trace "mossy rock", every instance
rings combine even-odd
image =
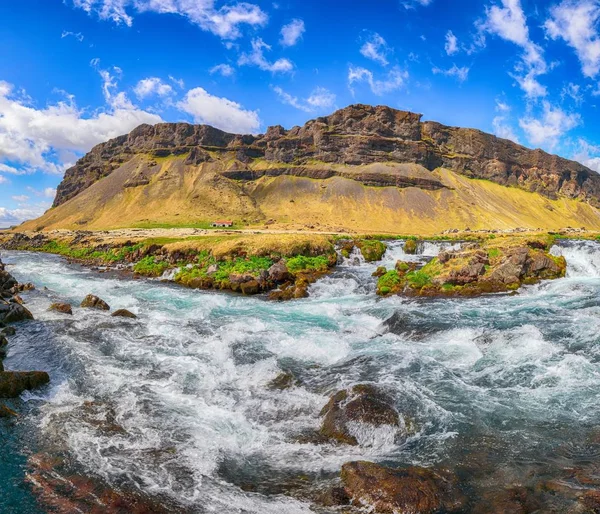
[[[405,253],[409,255],[413,255],[417,253],[418,248],[418,244],[417,240],[413,239],[408,239],[404,244],[404,245],[403,249]]]

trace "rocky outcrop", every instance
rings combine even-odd
[[[153,158],[181,155],[187,165],[195,166],[216,160],[215,154],[226,154],[228,162],[234,162],[220,171],[224,177],[239,181],[252,181],[265,176],[288,175],[324,179],[339,176],[353,179],[372,186],[418,187],[422,189],[437,189],[445,187],[430,171],[443,167],[470,177],[487,179],[499,184],[513,186],[540,193],[552,198],[563,196],[588,201],[596,206],[600,204],[600,175],[578,163],[548,154],[541,150],[531,150],[515,143],[477,130],[444,126],[435,122],[422,122],[419,114],[397,110],[384,106],[371,106],[358,104],[339,110],[330,115],[309,121],[303,126],[285,130],[280,126],[270,127],[265,134],[256,136],[229,134],[209,126],[178,123],[139,126],[130,133],[98,145],[66,172],[55,199],[54,206],[61,205],[139,154],[148,155],[150,165]],[[141,172],[127,181],[126,188],[148,184],[149,177]]]
[[[112,317],[122,317],[126,318],[135,319],[138,317],[135,314],[126,309],[118,309],[111,314]]]
[[[370,512],[381,514],[412,513],[417,514],[427,514],[461,512],[466,502],[465,498],[458,488],[458,479],[452,474],[444,470],[437,470],[419,467],[413,467],[397,469],[389,468],[369,462],[360,461],[344,463],[341,473],[341,477],[344,489],[354,504],[366,508]]]
[[[416,269],[408,263],[399,262],[394,270],[388,271],[379,277],[377,290],[379,295],[402,294],[424,296],[475,296],[487,293],[514,291],[526,284],[533,284],[543,280],[565,277],[566,265],[565,257],[556,257],[549,253],[549,249],[552,244],[552,238],[533,238],[529,239],[505,238],[498,240],[489,240],[479,243],[470,243],[455,251],[442,252],[435,258],[420,269]]]
[[[49,310],[59,312],[65,314],[71,315],[73,314],[71,305],[67,303],[59,302],[55,302],[50,305]]]

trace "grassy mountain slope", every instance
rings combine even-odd
[[[159,158],[144,154],[137,154],[112,172],[69,200],[50,210],[38,219],[23,224],[18,230],[51,230],[56,228],[94,230],[141,226],[203,226],[216,219],[233,219],[237,225],[263,227],[268,219],[272,228],[324,230],[403,234],[435,234],[447,229],[507,229],[521,227],[532,229],[555,230],[569,226],[600,230],[600,212],[587,203],[564,197],[553,199],[515,187],[508,187],[486,180],[472,179],[443,168],[430,171],[416,164],[389,166],[389,174],[396,180],[410,178],[436,187],[397,187],[393,185],[368,185],[370,168],[337,164],[335,177],[321,178],[320,163],[307,164],[296,174],[306,176],[262,174],[262,170],[286,165],[256,160],[248,169],[255,174],[249,179],[230,178],[226,172],[240,168],[230,154],[195,165],[186,164],[186,154]],[[361,174],[361,181],[352,178]]]

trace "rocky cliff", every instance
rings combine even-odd
[[[600,175],[582,165],[539,150],[531,150],[512,142],[477,130],[444,126],[435,122],[421,122],[421,115],[380,106],[352,105],[327,116],[311,120],[303,126],[286,130],[280,126],[269,127],[266,133],[258,136],[229,134],[206,125],[174,124],[141,125],[130,133],[97,146],[67,171],[59,187],[54,206],[63,204],[140,154],[159,160],[171,156],[184,156],[184,165],[197,166],[208,163],[228,161],[220,170],[223,177],[235,180],[253,181],[265,176],[290,176],[324,179],[339,176],[374,186],[416,187],[431,190],[445,187],[438,179],[425,171],[444,168],[470,178],[486,179],[502,185],[512,186],[538,193],[553,199],[564,197],[586,201],[595,206],[600,205]],[[144,186],[151,180],[151,174],[141,172],[127,182],[126,187]]]

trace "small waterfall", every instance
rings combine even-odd
[[[358,247],[354,246],[346,259],[338,249],[338,261],[339,265],[344,266],[360,266],[366,263],[361,251]]]
[[[564,256],[567,262],[567,277],[572,278],[576,277],[591,278],[595,278],[600,277],[600,242],[594,241],[563,241],[552,247],[551,253],[556,256]]]
[[[177,268],[167,269],[159,278],[159,280],[164,281],[174,281],[176,275],[180,272],[181,268],[179,267],[175,267]]]

